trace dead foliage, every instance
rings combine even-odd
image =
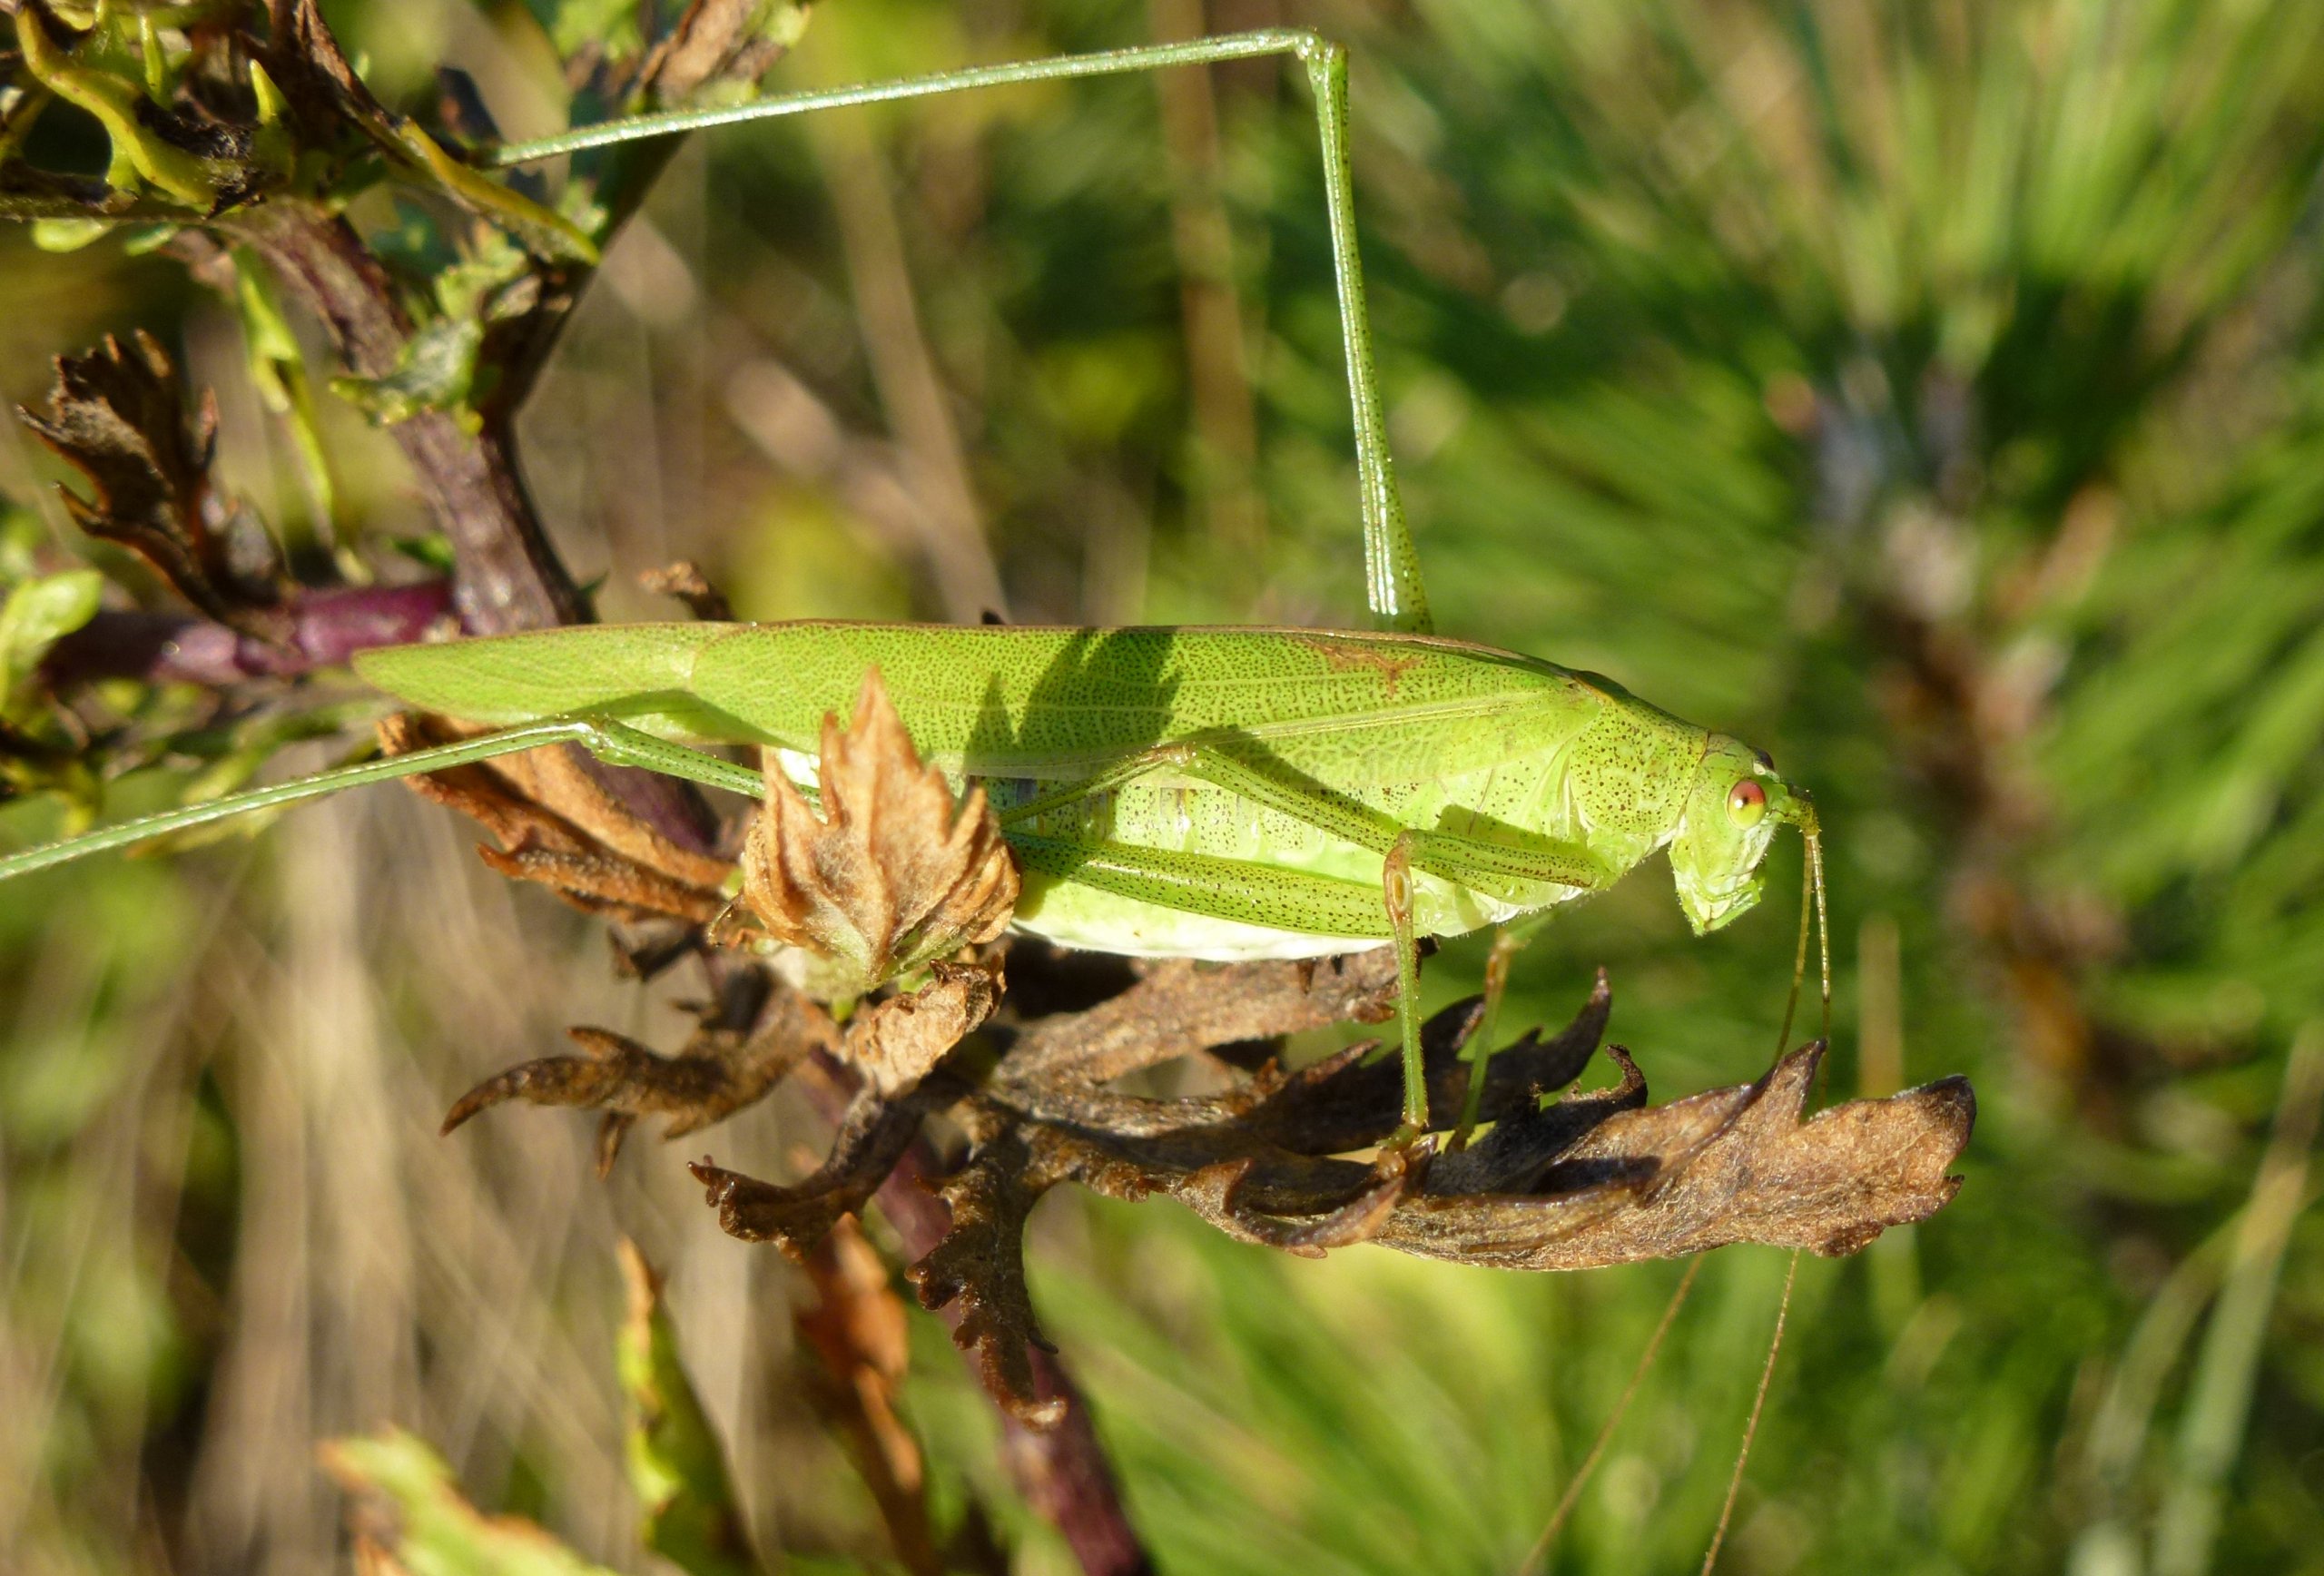
[[[277,641],[289,632],[281,604],[287,586],[271,538],[251,516],[233,508],[212,483],[218,419],[215,396],[206,390],[190,410],[175,366],[156,340],[141,330],[126,344],[111,336],[90,353],[54,359],[55,383],[44,412],[18,409],[25,426],[87,479],[88,497],[61,485],[58,492],[75,524],[90,536],[128,547],[148,561],[176,591],[202,612],[244,635]]]
[[[484,862],[506,877],[547,885],[576,908],[630,922],[670,918],[700,926],[713,921],[728,904],[722,887],[732,868],[726,862],[686,848],[647,822],[606,783],[605,769],[575,749],[550,747],[406,779],[416,791],[478,821],[502,845],[478,851]],[[379,724],[381,746],[390,756],[449,743],[474,733],[440,720],[399,714]]]
[[[1396,971],[1388,948],[1310,962],[1211,966],[1174,960],[1095,979],[1074,955],[1023,942],[948,963],[857,1006],[843,1028],[823,1002],[728,952],[704,955],[728,990],[684,1050],[667,1059],[603,1029],[576,1031],[585,1052],[514,1068],[461,1099],[447,1126],[509,1098],[605,1110],[610,1144],[639,1114],[664,1114],[673,1137],[724,1118],[809,1061],[852,1090],[827,1157],[801,1180],[777,1185],[703,1160],[693,1167],[726,1231],[829,1271],[832,1234],[866,1205],[939,1115],[967,1142],[931,1181],[950,1224],[907,1273],[925,1306],[949,1310],[957,1340],[1012,1418],[1039,1428],[1059,1414],[1038,1376],[1042,1339],[1023,1273],[1023,1228],[1043,1193],[1068,1182],[1120,1199],[1172,1198],[1239,1240],[1306,1256],[1364,1242],[1455,1262],[1533,1269],[1575,1269],[1752,1242],[1842,1255],[1944,1206],[1959,1186],[1947,1171],[1969,1138],[1974,1099],[1962,1079],[1808,1114],[1821,1042],[1791,1052],[1758,1081],[1651,1107],[1644,1077],[1624,1048],[1603,1046],[1612,998],[1603,976],[1571,1022],[1552,1034],[1531,1030],[1491,1058],[1475,1142],[1456,1152],[1376,1149],[1401,1122],[1401,1069],[1376,1039],[1293,1069],[1279,1060],[1282,1035],[1342,1022],[1381,1022],[1392,1010]],[[826,720],[820,816],[783,781],[751,835],[744,889],[769,928],[875,977],[1001,929],[1015,894],[1013,866],[979,793],[959,802],[914,752],[873,679],[849,734]],[[1472,998],[1433,1016],[1423,1032],[1432,1128],[1449,1131],[1464,1106],[1482,1002]],[[1227,1079],[1219,1093],[1166,1098],[1121,1088],[1123,1077],[1192,1056]],[[535,814],[616,841],[572,803],[520,809],[492,800],[517,836],[534,835]],[[1615,1076],[1601,1088],[1572,1088],[1601,1054]],[[708,892],[714,872],[690,866],[679,884]],[[650,864],[653,846],[631,837],[625,857]],[[742,1012],[731,981],[758,980]],[[525,803],[503,779],[494,793]]]
[[[874,1096],[889,1100],[913,1088],[956,1046],[994,1015],[1005,989],[1001,966],[995,962],[935,962],[931,982],[917,991],[887,999],[853,1016],[848,1026],[843,1059],[863,1077]]]
[[[874,669],[867,675],[850,730],[827,714],[822,734],[819,813],[769,755],[766,807],[753,824],[742,859],[744,901],[770,937],[829,960],[843,971],[838,989],[846,993],[870,989],[970,944],[992,941],[1008,926],[1019,891],[1018,871],[979,786],[970,788],[958,803],[941,772],[921,763]]]
[[[539,1059],[507,1069],[470,1089],[447,1114],[441,1130],[448,1134],[484,1109],[515,1099],[537,1105],[576,1107],[602,1111],[597,1163],[600,1175],[608,1173],[628,1130],[642,1115],[669,1117],[665,1138],[679,1137],[717,1121],[760,1100],[808,1055],[828,1047],[830,1020],[795,994],[786,993],[766,1021],[749,1033],[708,1021],[699,1024],[682,1051],[666,1057],[614,1031],[578,1025],[567,1030],[581,1053]]]
[[[677,560],[659,568],[647,571],[638,576],[640,585],[648,591],[675,598],[684,605],[695,619],[710,622],[726,622],[734,619],[733,608],[725,596],[710,582],[698,565],[691,560]]]

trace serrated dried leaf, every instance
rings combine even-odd
[[[1380,1023],[1393,1014],[1397,977],[1393,948],[1382,947],[1341,957],[1220,967],[1186,959],[1157,962],[1128,989],[1081,1010],[1041,1018],[1021,1029],[1010,1049],[1005,1074],[1016,1080],[1102,1082],[1167,1059],[1236,1042],[1265,1039],[1344,1021]]]
[[[892,1102],[866,1089],[852,1101],[842,1120],[830,1154],[817,1171],[796,1185],[781,1186],[721,1168],[707,1157],[688,1168],[705,1187],[707,1201],[718,1210],[722,1229],[743,1240],[773,1242],[794,1260],[810,1252],[842,1216],[861,1212],[915,1139],[930,1108],[950,1104],[958,1090],[932,1098],[924,1086]]]
[[[590,763],[570,748],[548,748],[405,779],[414,791],[479,821],[503,846],[478,850],[485,864],[507,877],[547,885],[576,908],[631,921],[666,916],[705,926],[728,906],[723,887],[731,866],[682,846],[644,821],[594,774]],[[468,736],[468,732],[438,719],[403,714],[382,720],[378,733],[389,754],[399,754]]]
[[[1393,1216],[1377,1240],[1407,1252],[1514,1268],[1567,1269],[1693,1254],[1738,1241],[1807,1249],[1829,1257],[1856,1252],[1889,1227],[1925,1219],[1952,1199],[1961,1182],[1948,1172],[1965,1147],[1974,1120],[1974,1098],[1965,1079],[1948,1079],[1882,1099],[1854,1101],[1801,1119],[1826,1047],[1819,1041],[1786,1056],[1757,1084],[1704,1093],[1661,1107],[1611,1111],[1567,1147],[1531,1194],[1520,1197],[1423,1196]]]
[[[325,147],[344,138],[350,131],[382,145],[392,143],[394,117],[375,97],[344,55],[322,16],[318,0],[270,0],[270,34],[261,59],[306,146]]]
[[[448,1134],[483,1110],[516,1098],[538,1106],[576,1107],[603,1110],[597,1158],[600,1175],[607,1174],[628,1129],[641,1115],[667,1115],[665,1139],[676,1138],[719,1121],[761,1099],[810,1054],[836,1048],[840,1032],[822,1009],[775,980],[775,999],[749,1033],[710,1022],[700,1026],[680,1054],[666,1057],[612,1031],[579,1026],[567,1029],[583,1054],[540,1059],[508,1069],[470,1089],[448,1112],[440,1130]]]
[[[989,1392],[1019,1421],[1034,1429],[1053,1426],[1063,1413],[1058,1402],[1038,1394],[1030,1351],[1055,1351],[1039,1332],[1024,1276],[1022,1242],[1024,1225],[1048,1180],[1031,1174],[1032,1155],[1021,1138],[1011,1131],[979,1147],[961,1168],[941,1185],[939,1193],[951,1212],[951,1226],[938,1246],[908,1271],[924,1305],[932,1311],[960,1304],[952,1339],[973,1361]]]
[[[866,675],[852,728],[844,732],[828,714],[822,725],[818,814],[769,755],[766,803],[751,828],[743,857],[743,898],[770,936],[841,965],[859,992],[966,945],[998,938],[1010,919],[1019,887],[1016,865],[979,787],[957,803],[940,771],[923,765],[873,668]]]
[[[1245,1190],[1260,1162],[1253,1157],[1207,1166],[1160,1188],[1236,1240],[1318,1258],[1331,1248],[1353,1246],[1374,1239],[1401,1201],[1426,1174],[1433,1153],[1424,1145],[1382,1152],[1360,1190],[1334,1207],[1290,1218],[1271,1211]]]
[[[205,393],[191,414],[173,363],[154,340],[140,331],[127,347],[111,336],[93,353],[55,359],[56,380],[45,415],[19,408],[25,426],[87,478],[91,496],[59,488],[68,511],[84,532],[129,547],[151,562],[178,592],[206,614],[248,635],[273,641],[287,633],[281,572],[271,540],[252,518],[231,509],[211,484],[218,419],[214,396]]]

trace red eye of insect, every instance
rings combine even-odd
[[[1748,828],[1757,823],[1764,815],[1767,806],[1767,794],[1762,785],[1755,779],[1747,777],[1737,782],[1728,796],[1727,804],[1731,820],[1738,826]]]

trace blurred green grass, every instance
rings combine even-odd
[[[1969,1072],[1984,1114],[1956,1204],[1851,1262],[1807,1266],[1724,1568],[1739,1571],[2324,1570],[2324,1247],[2312,1210],[2285,1220],[2280,1277],[2229,1344],[2207,1322],[2243,1240],[2291,1046],[2324,1010],[2324,335],[2317,295],[2324,5],[2036,0],[1877,6],[1595,0],[1221,5],[1207,25],[1314,24],[1354,47],[1358,203],[1399,459],[1442,628],[1607,673],[1681,714],[1749,736],[1816,791],[1829,832],[1839,989],[1834,1094]],[[468,1082],[585,1019],[666,1038],[676,1017],[612,983],[588,929],[476,872],[455,829],[378,794],[169,865],[123,861],[11,890],[0,918],[0,1222],[7,1265],[0,1416],[0,1565],[28,1571],[315,1569],[338,1548],[338,1502],[312,1466],[319,1438],[399,1422],[445,1451],[478,1502],[537,1513],[595,1561],[628,1560],[611,1367],[616,1226],[672,1269],[671,1309],[765,1549],[878,1561],[869,1502],[789,1382],[788,1271],[720,1237],[669,1154],[640,1147],[598,1187],[581,1120],[518,1111],[438,1141],[435,1118]],[[1273,66],[1215,73],[1216,160],[1140,80],[988,94],[697,142],[620,245],[525,419],[530,475],[567,557],[613,616],[663,616],[634,572],[692,555],[750,616],[975,616],[956,567],[988,552],[1017,619],[1357,622],[1362,603],[1344,402],[1307,106]],[[1349,1253],[1305,1265],[1223,1242],[1172,1212],[1065,1199],[1041,1213],[1032,1274],[1044,1316],[1086,1378],[1141,1526],[1169,1571],[1513,1570],[1623,1384],[1679,1268],[1523,1279]],[[1784,1273],[1779,1256],[1735,1248],[1715,1257],[1551,1561],[1566,1571],[1691,1569],[1714,1522]],[[1600,963],[1658,1097],[1747,1079],[1766,1064],[1790,960],[1785,905],[1697,943],[1651,873],[1557,923],[1523,959],[1514,1011],[1559,1020]],[[222,391],[227,474],[265,510],[297,514],[280,442],[241,388],[232,320],[158,259],[41,255],[0,231],[0,392],[35,397],[46,355],[142,325]],[[1165,6],[828,0],[783,78],[819,84],[1145,38]],[[556,124],[562,89],[520,5],[330,6],[390,102],[419,103],[438,59],[469,70],[512,135]],[[940,1500],[987,1499],[1039,1571],[1065,1556],[1009,1498],[984,1409],[927,1323],[910,1388]],[[330,420],[351,517],[382,532],[420,523],[389,448],[342,410]],[[711,1135],[719,1157],[778,1168],[814,1128],[787,1107]],[[1186,331],[1206,218],[1225,218],[1235,317]],[[23,434],[0,438],[0,490],[64,530]],[[2224,1386],[2250,1408],[2225,1458],[2196,1437]],[[1858,1003],[1896,935],[1894,1021]],[[1473,943],[1433,966],[1439,998],[1477,980]],[[897,419],[920,379],[935,383],[936,430]],[[2189,1553],[2190,1505],[2221,1518]]]

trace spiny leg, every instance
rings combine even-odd
[[[962,69],[835,90],[779,95],[734,105],[648,113],[485,151],[480,161],[488,167],[505,168],[596,147],[821,110],[903,100],[983,87],[1049,80],[1092,77],[1289,54],[1302,63],[1315,101],[1334,275],[1354,416],[1365,547],[1367,599],[1374,613],[1394,630],[1425,634],[1433,628],[1387,444],[1384,409],[1379,398],[1367,303],[1354,231],[1348,128],[1345,48],[1305,30],[1272,29],[1189,41]]]
[[[1832,992],[1829,930],[1819,820],[1804,792],[1795,791],[1800,803],[1796,820],[1803,835],[1803,865],[1799,925],[1794,969],[1776,1049],[1778,1058],[1787,1052],[1807,956],[1811,911],[1819,951],[1820,1016],[1819,1038],[1828,1041],[1831,1030]]]

